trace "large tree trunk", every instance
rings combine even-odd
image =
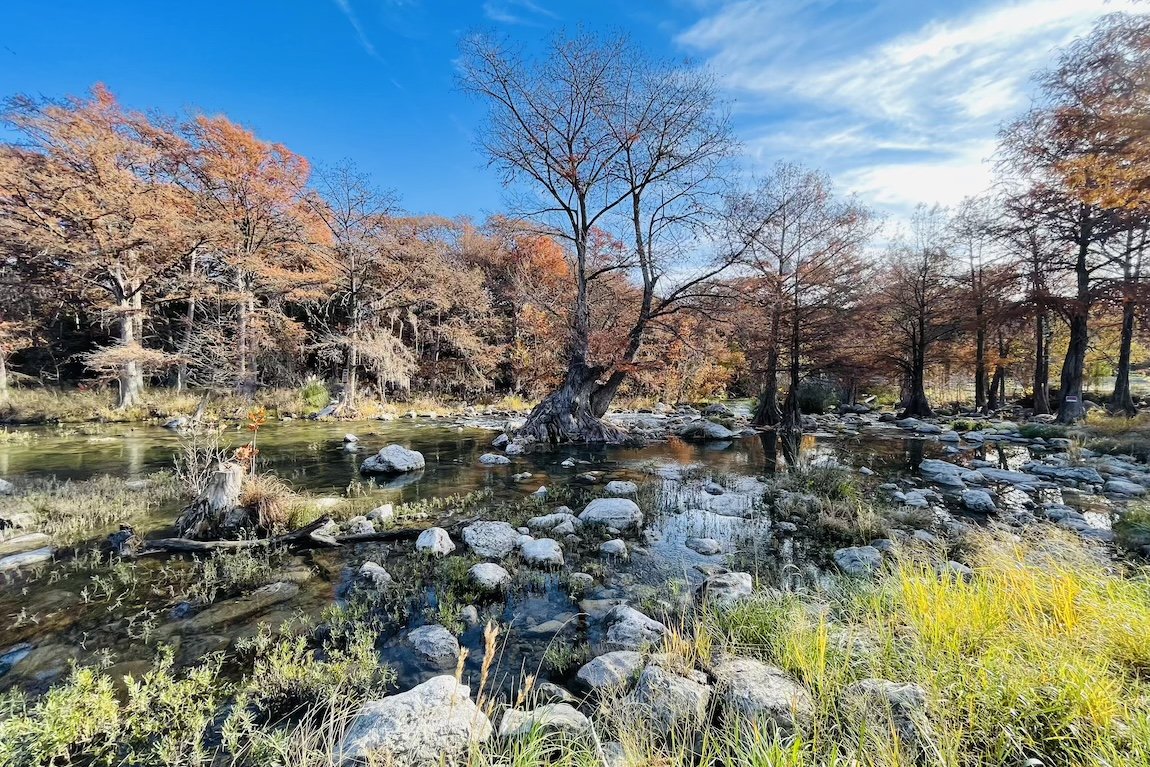
[[[1114,389],[1110,402],[1111,406],[1115,409],[1121,410],[1132,417],[1137,411],[1133,401],[1130,383],[1131,354],[1135,320],[1135,307],[1132,299],[1128,298],[1123,301],[1123,320],[1121,332],[1120,351]]]
[[[1050,414],[1049,391],[1049,331],[1045,311],[1041,310],[1037,314],[1035,320],[1035,347],[1033,397],[1033,410],[1035,414]]]
[[[799,400],[801,353],[801,319],[799,311],[797,290],[798,282],[796,278],[796,290],[790,326],[790,355],[788,369],[789,374],[788,391],[783,407],[782,418],[780,425],[783,431],[795,435],[801,434],[802,428],[802,420]]]
[[[139,360],[127,359],[122,365],[119,376],[119,395],[117,407],[122,410],[133,407],[141,402],[144,389],[144,380],[142,367]],[[138,291],[119,300],[120,343],[127,350],[138,344],[137,329],[142,319],[138,316],[142,311],[142,300]]]
[[[610,397],[598,393],[602,387],[596,379],[596,371],[584,364],[570,366],[561,386],[537,405],[530,413],[525,424],[517,435],[552,444],[578,442],[619,444],[626,441],[628,436],[625,432],[603,421],[601,417],[610,401]]]
[[[772,307],[770,317],[770,333],[762,389],[753,419],[753,423],[758,426],[777,426],[782,418],[778,396],[778,379],[779,357],[778,344],[781,321],[780,314],[777,307]]]
[[[1059,423],[1070,424],[1084,419],[1085,413],[1082,399],[1086,356],[1089,339],[1088,332],[1088,315],[1090,307],[1088,256],[1088,238],[1083,236],[1079,245],[1076,267],[1077,294],[1071,306],[1070,327],[1070,338],[1060,377],[1060,401],[1057,419]]]
[[[913,345],[909,379],[909,390],[904,402],[903,417],[929,417],[934,415],[925,391],[925,345],[921,340],[917,340]]]

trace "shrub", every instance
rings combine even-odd
[[[331,402],[331,395],[328,389],[324,383],[317,379],[311,379],[299,390],[299,396],[305,405],[313,411],[317,411],[321,410]]]

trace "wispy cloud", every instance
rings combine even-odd
[[[823,166],[873,204],[899,215],[918,201],[952,203],[989,185],[988,163],[999,124],[1027,107],[1032,74],[1048,64],[1057,48],[1087,30],[1101,14],[1134,8],[1132,0],[987,0],[963,12],[934,5],[934,19],[909,0],[888,0],[851,6],[810,0],[784,0],[768,3],[741,0],[718,4],[677,37],[680,45],[707,58],[736,99],[736,115],[752,154],[765,161],[784,156]]]
[[[335,4],[347,20],[352,27],[360,44],[367,53],[372,56],[378,58],[378,53],[374,46],[366,35],[365,31],[351,5],[350,0],[333,0]]]
[[[559,19],[558,15],[533,0],[486,0],[483,4],[483,12],[486,18],[496,23],[527,26],[544,26],[547,22]]]

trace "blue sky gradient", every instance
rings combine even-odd
[[[239,0],[193,4],[137,0],[14,2],[0,25],[0,96],[25,93],[55,97],[83,93],[95,82],[105,82],[129,107],[226,114],[269,140],[280,141],[320,165],[352,158],[384,187],[396,189],[405,208],[414,212],[481,217],[501,209],[503,191],[474,144],[483,109],[454,86],[459,38],[474,31],[498,31],[530,50],[556,31],[577,26],[629,33],[654,55],[689,59],[715,68],[753,173],[780,159],[798,160],[829,171],[843,189],[855,192],[881,212],[899,217],[918,201],[951,203],[986,186],[997,125],[1027,106],[1031,73],[1051,60],[1053,49],[1085,31],[1100,14],[1130,8],[1129,0],[741,0],[653,0],[637,2],[506,0],[467,2],[425,0]]]

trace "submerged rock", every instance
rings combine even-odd
[[[276,604],[290,600],[298,594],[300,588],[297,583],[282,581],[264,586],[245,596],[221,602],[209,607],[182,624],[172,624],[187,632],[197,632],[237,622],[251,617]]]
[[[736,433],[717,423],[704,419],[700,419],[688,423],[678,431],[678,436],[687,439],[716,440],[733,440],[738,436]]]
[[[445,758],[451,760],[462,754],[473,744],[488,741],[493,731],[487,715],[471,701],[469,687],[457,682],[452,675],[436,676],[406,692],[365,703],[359,710],[348,728],[339,747],[338,758],[342,760],[395,760],[401,763],[417,765],[440,765]]]
[[[388,585],[392,582],[392,577],[384,567],[373,561],[365,561],[358,570],[357,578],[360,583],[376,588],[381,588]]]
[[[408,449],[398,444],[392,444],[382,449],[375,455],[364,460],[360,467],[360,472],[366,474],[397,474],[420,470],[425,467],[425,458],[420,452]]]
[[[447,531],[439,527],[433,527],[425,530],[417,537],[415,544],[416,551],[425,552],[437,556],[444,556],[455,550],[455,545]]]
[[[709,556],[719,554],[722,550],[722,546],[717,540],[710,538],[688,538],[685,542],[686,547],[702,555]]]
[[[511,463],[511,460],[505,456],[492,453],[487,453],[482,455],[481,455],[478,461],[481,465],[506,465]]]
[[[773,725],[784,737],[801,731],[812,718],[814,709],[812,698],[805,688],[788,676],[782,669],[746,658],[724,660],[715,667],[716,691],[725,718],[729,720],[743,718],[764,725]]]
[[[478,521],[464,527],[462,533],[463,540],[474,553],[482,557],[488,558],[501,559],[509,555],[515,550],[520,533],[509,523],[501,521]]]
[[[600,524],[620,530],[636,529],[643,523],[643,515],[636,502],[623,498],[599,498],[590,502],[578,517],[583,523]]]
[[[48,546],[7,556],[0,558],[0,572],[4,572],[51,561],[56,551],[53,547]]]
[[[460,651],[458,640],[442,625],[429,625],[416,628],[407,634],[406,641],[426,660],[440,667],[454,666],[458,659]]]

